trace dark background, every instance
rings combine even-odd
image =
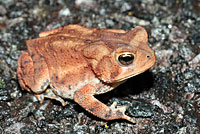
[[[181,134],[200,134],[200,0],[95,0],[20,0],[0,0],[0,133],[20,133],[24,134],[47,133],[61,134],[76,133],[82,134],[87,133],[137,133],[170,134],[174,133]],[[111,92],[97,96],[98,99],[108,105],[112,104],[113,101],[117,101],[121,105],[128,105],[127,115],[138,118],[136,125],[132,124],[124,120],[105,121],[94,116],[88,113],[72,100],[66,100],[67,104],[65,108],[57,101],[45,99],[44,103],[40,104],[32,94],[21,90],[16,77],[17,59],[21,52],[26,50],[25,40],[37,37],[39,32],[57,28],[69,24],[79,24],[87,27],[110,28],[129,30],[137,25],[141,25],[148,31],[149,37],[149,44],[155,51],[157,58],[155,66],[146,72],[128,80],[128,81]]]

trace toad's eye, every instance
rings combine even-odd
[[[134,55],[130,53],[126,53],[122,54],[118,56],[118,60],[121,64],[126,66],[132,64],[134,60]]]

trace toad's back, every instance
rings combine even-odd
[[[106,42],[109,40],[120,40],[120,37],[123,42],[126,37],[128,42],[129,41],[128,36],[124,36],[122,35],[126,32],[124,30],[106,29],[87,28],[77,25],[69,25],[62,28],[61,28],[45,32],[43,32],[39,34],[40,38],[33,39],[26,42],[27,46],[28,53],[29,53],[34,61],[38,60],[42,60],[37,56],[44,58],[48,68],[51,81],[51,82],[55,81],[55,76],[62,78],[69,74],[73,72],[75,74],[79,74],[84,71],[87,75],[90,70],[92,69],[88,66],[88,63],[85,58],[81,53],[82,49],[87,46],[96,42]],[[109,46],[109,43],[103,43],[105,44],[112,48],[114,46]],[[40,64],[39,67],[36,64],[34,68],[40,68]],[[94,74],[91,74],[92,77],[94,77]]]
[[[116,40],[120,39],[124,41],[125,36],[123,37],[124,30],[106,29],[87,28],[77,25],[69,25],[62,28],[40,33],[40,38],[33,39],[27,41],[27,48],[30,55],[36,54],[36,53],[44,57],[45,57],[46,62],[47,60],[49,66],[58,66],[63,67],[68,70],[69,69],[80,66],[85,66],[85,62],[84,57],[81,56],[80,52],[84,46],[90,45],[92,43],[100,41],[105,42],[108,40]],[[109,46],[109,43],[107,43],[108,47],[112,47],[113,46]],[[127,37],[127,41],[129,41],[128,39]]]

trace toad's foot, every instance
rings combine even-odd
[[[123,118],[124,119],[125,119],[135,124],[136,122],[136,120],[126,115],[125,116],[125,112],[127,108],[127,106],[117,106],[117,102],[115,100],[111,106],[109,107],[114,110],[112,111],[119,111],[124,115]]]
[[[53,89],[48,89],[42,94],[35,94],[35,95],[40,102],[41,104],[43,102],[44,98],[48,98],[57,100],[57,101],[61,102],[61,103],[64,107],[66,104],[64,100],[60,97],[55,94],[52,90]]]

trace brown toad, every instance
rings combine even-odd
[[[61,102],[64,107],[65,103],[63,98],[72,99],[89,112],[98,117],[106,120],[121,119],[125,119],[132,122],[136,122],[133,119],[125,114],[126,106],[117,107],[115,102],[109,107],[104,104],[95,98],[94,95],[101,94],[110,91],[129,78],[141,73],[153,66],[156,60],[154,52],[148,45],[148,35],[144,28],[138,26],[129,31],[127,31],[116,29],[105,29],[87,28],[77,25],[70,25],[53,30],[40,33],[38,38],[30,40],[27,40],[27,52],[23,52],[18,59],[18,63],[17,74],[21,88],[33,93],[42,103],[44,97],[48,98],[55,99]]]

